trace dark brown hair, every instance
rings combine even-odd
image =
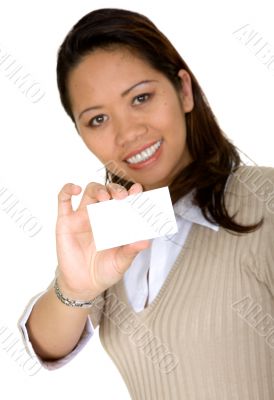
[[[178,92],[181,88],[181,83],[177,74],[180,69],[185,69],[191,77],[194,102],[193,110],[185,114],[187,131],[187,144],[193,161],[177,175],[169,186],[171,197],[173,204],[180,198],[195,189],[194,203],[199,206],[204,216],[208,221],[217,223],[224,228],[232,232],[245,233],[254,231],[262,225],[263,219],[256,224],[245,226],[236,223],[233,216],[228,215],[224,201],[224,192],[227,180],[230,174],[236,171],[242,162],[236,147],[228,139],[220,128],[205,96],[197,80],[185,62],[170,42],[146,16],[138,13],[122,9],[105,8],[92,11],[79,20],[68,33],[58,51],[57,70],[57,80],[62,106],[75,124],[67,87],[68,75],[73,68],[80,63],[84,56],[98,48],[111,49],[116,46],[123,46],[136,53],[151,66],[165,75]],[[105,184],[112,182],[118,183],[129,189],[133,182],[125,180],[118,174],[111,172],[106,168],[106,177]]]

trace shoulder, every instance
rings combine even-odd
[[[240,167],[232,173],[229,179],[225,196],[228,211],[236,214],[235,220],[240,223],[246,225],[258,223],[263,218],[263,223],[261,227],[253,232],[245,235],[245,241],[237,241],[243,246],[241,249],[241,259],[242,267],[252,272],[256,278],[257,282],[261,282],[265,285],[274,297],[274,197],[274,168],[263,166],[245,166]]]
[[[274,167],[264,166],[251,166],[245,165],[240,167],[235,171],[231,173],[231,174],[238,183],[243,183],[245,186],[253,191],[257,189],[262,185],[267,186],[269,191],[272,189],[274,195]]]
[[[245,215],[246,219],[248,219],[247,223],[253,223],[252,219],[258,220],[258,218],[265,216],[273,219],[274,215],[274,168],[266,166],[251,166],[245,165],[239,167],[230,174],[227,185],[225,195],[226,204],[229,210],[234,213],[238,211]]]

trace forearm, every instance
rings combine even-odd
[[[87,320],[89,309],[69,307],[62,303],[57,297],[54,291],[54,288],[51,288],[40,298],[34,306],[26,325],[30,340],[36,353],[44,360],[51,360],[63,357],[71,352],[78,342],[84,329]]]

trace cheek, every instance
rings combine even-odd
[[[119,164],[120,160],[117,159],[117,148],[114,143],[110,134],[106,135],[106,132],[100,136],[100,133],[88,132],[82,131],[82,136],[81,134],[82,139],[86,146],[95,157],[99,159],[102,164],[107,167],[109,164],[109,169],[114,171],[119,169]]]
[[[168,145],[175,157],[177,156],[181,156],[182,152],[184,152],[186,145],[186,128],[184,115],[180,108],[179,108],[177,104],[174,104],[173,107],[167,107],[166,112],[161,118],[162,129],[164,130],[163,134],[165,138]]]
[[[97,145],[93,147],[93,153],[104,165],[108,163],[113,161],[113,157],[114,153],[109,147],[105,145],[101,146]]]
[[[119,170],[119,162],[120,162],[117,158],[116,153],[117,155],[117,150],[114,149],[113,146],[108,143],[104,142],[105,143],[96,143],[96,145],[92,146],[92,149],[90,149],[95,156],[99,159],[102,164],[110,170],[117,171],[118,168]]]
[[[81,132],[81,137],[84,143],[89,150],[98,157],[99,157],[104,154],[107,150],[106,142],[107,143],[109,142],[107,141],[102,139],[104,138],[100,138],[100,135],[90,131],[87,129],[82,129]]]
[[[182,113],[177,104],[171,104],[163,104],[157,116],[156,122],[158,127],[163,131],[163,135],[175,138],[176,136],[179,137],[185,136],[185,126],[184,117]]]

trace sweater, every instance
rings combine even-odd
[[[121,373],[132,400],[274,400],[274,197],[274,169],[270,167],[241,166],[232,176],[228,183],[225,195],[225,204],[230,216],[235,214],[235,221],[244,225],[254,224],[265,218],[262,227],[250,233],[236,234],[221,227],[217,232],[194,223],[165,281],[155,299],[140,312],[133,311],[128,300],[123,279],[98,297],[90,315],[94,328],[98,325],[101,343]]]
[[[193,223],[200,224],[216,231],[220,228],[216,223],[212,223],[206,220],[198,206],[193,203],[194,189],[192,191],[178,199],[173,206],[178,232],[174,234],[157,237],[151,240],[150,247],[139,252],[124,275],[123,278],[128,300],[134,311],[141,311],[146,305],[151,303],[157,295],[176,259],[191,229]],[[38,364],[47,369],[52,370],[59,368],[72,361],[76,355],[82,351],[93,335],[95,330],[93,326],[90,318],[88,318],[85,328],[78,343],[70,353],[63,357],[56,360],[46,361],[42,359],[36,354],[29,337],[26,323],[32,311],[33,307],[38,300],[47,290],[45,290],[32,298],[26,307],[19,321],[19,328],[28,354],[36,360]],[[59,267],[57,266],[55,276],[59,275]],[[54,287],[54,278],[49,287]]]

